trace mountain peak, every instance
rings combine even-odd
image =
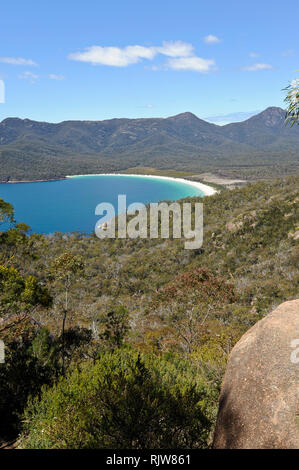
[[[1,122],[1,124],[14,123],[14,122],[18,123],[19,122],[23,122],[23,119],[16,117],[8,117],[4,119]]]
[[[194,114],[190,112],[183,112],[185,113],[181,113],[174,116],[172,116],[168,119],[185,120],[199,120],[199,118]]]
[[[255,116],[254,116],[247,121],[250,121],[257,120],[267,127],[272,127],[281,126],[285,119],[285,112],[282,108],[278,107],[269,107],[263,111]]]
[[[268,115],[269,116],[285,116],[285,112],[282,108],[278,107],[269,107],[260,113],[259,114],[264,116]]]
[[[280,114],[285,112],[282,108],[273,106],[271,107],[269,107],[265,109],[262,113],[278,113]]]

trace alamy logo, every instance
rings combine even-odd
[[[0,342],[0,364],[3,363],[5,363],[5,346],[3,341],[1,339]]]
[[[5,103],[5,85],[3,80],[0,80],[0,103]]]
[[[183,236],[185,240],[185,249],[197,249],[201,247],[203,242],[203,203],[193,203],[194,211],[192,211],[192,204],[188,202],[181,204],[174,202],[169,204],[165,202],[159,203],[150,203],[148,208],[142,203],[136,203],[130,204],[127,209],[126,200],[126,195],[118,195],[118,209],[116,213],[113,204],[105,202],[98,204],[95,210],[96,215],[102,216],[95,226],[95,232],[97,237],[101,239],[106,238],[148,238],[153,239],[158,238],[160,233],[161,238],[170,238],[170,225],[172,225],[172,237],[180,239]],[[117,233],[115,219],[117,213]],[[127,215],[134,216],[127,220]]]

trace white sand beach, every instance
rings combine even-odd
[[[169,177],[165,176],[136,174],[131,174],[109,173],[102,173],[100,174],[96,174],[74,175],[67,175],[66,178],[72,178],[90,176],[119,176],[136,177],[156,179],[160,179],[173,181],[189,185],[195,187],[205,194],[205,196],[209,196],[218,192],[212,187],[199,182],[189,180],[182,178]]]

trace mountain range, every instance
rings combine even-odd
[[[197,171],[219,168],[232,168],[270,166],[287,166],[292,169],[297,168],[299,152],[299,126],[290,127],[285,125],[285,110],[275,107],[271,107],[245,121],[220,126],[205,121],[188,112],[167,118],[115,119],[100,121],[66,121],[59,123],[36,122],[28,119],[6,118],[0,124],[0,181],[28,179],[47,179],[63,177],[67,174],[119,171],[136,166],[150,166],[160,169],[173,169]]]

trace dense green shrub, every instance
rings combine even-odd
[[[104,354],[94,366],[89,365],[80,370],[74,370],[73,373],[62,379],[54,387],[43,390],[41,401],[35,398],[28,406],[25,416],[25,430],[21,439],[21,447],[42,449],[47,448],[181,448],[206,447],[211,425],[210,417],[211,413],[210,406],[214,398],[196,374],[196,369],[185,361],[179,362],[174,359],[160,359],[152,356],[142,357],[126,350],[118,350],[117,352]]]
[[[1,364],[0,371],[0,436],[6,438],[16,437],[21,428],[21,418],[29,396],[36,396],[44,384],[52,384],[59,370],[55,353],[55,346],[53,346],[49,337],[49,333],[44,329],[39,332],[33,339],[29,337],[18,338],[6,345],[5,352],[5,364]]]

